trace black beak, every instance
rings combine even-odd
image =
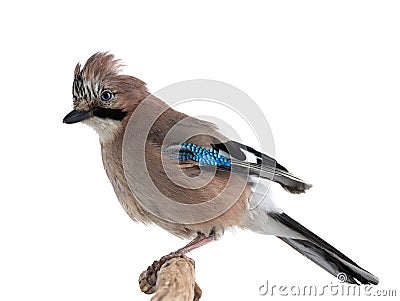
[[[76,123],[89,118],[93,116],[93,112],[92,110],[84,111],[79,111],[73,110],[65,116],[63,120],[63,123],[71,124]]]

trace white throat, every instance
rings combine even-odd
[[[117,133],[120,126],[121,126],[121,122],[119,121],[107,118],[102,118],[94,116],[90,118],[83,121],[82,122],[87,125],[93,128],[98,134],[101,142],[105,142],[109,141],[113,139]]]

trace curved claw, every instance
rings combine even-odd
[[[151,286],[154,286],[156,283],[157,276],[157,272],[158,272],[161,266],[159,261],[154,261],[152,265],[148,267],[147,271],[146,272],[146,279],[147,283]],[[154,274],[154,281],[151,279]]]
[[[156,283],[156,281],[152,281],[151,278],[152,274],[147,271],[146,274],[146,279],[147,283],[151,286],[154,286]]]

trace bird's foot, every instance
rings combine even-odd
[[[219,238],[216,232],[214,227],[207,237],[205,234],[199,232],[197,236],[185,246],[169,254],[162,257],[158,260],[154,261],[152,265],[148,267],[145,274],[144,279],[140,278],[139,282],[146,281],[146,285],[150,286],[147,290],[147,286],[145,290],[151,291],[153,286],[155,290],[155,286],[157,279],[157,274],[163,265],[169,260],[173,258],[181,257],[189,252]]]
[[[157,279],[157,274],[163,265],[169,260],[173,258],[180,257],[184,255],[180,250],[178,250],[167,255],[163,256],[158,260],[154,261],[153,264],[148,267],[146,271],[146,280],[147,284],[151,286],[155,286]]]

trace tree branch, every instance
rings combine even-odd
[[[195,281],[194,262],[193,260],[185,256],[180,257],[175,257],[166,261],[162,266],[158,273],[153,273],[147,277],[147,271],[142,272],[139,278],[139,284],[141,291],[147,294],[155,294],[150,301],[198,301],[203,293]],[[147,278],[155,282],[155,286],[148,283]]]

